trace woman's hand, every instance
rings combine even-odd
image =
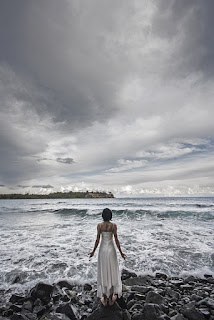
[[[121,251],[121,255],[124,260],[125,260],[127,256],[122,252]]]
[[[90,259],[92,257],[94,256],[94,251],[93,251],[88,254]]]

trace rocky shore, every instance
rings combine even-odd
[[[148,276],[137,277],[137,275],[124,269],[122,273],[123,287],[123,296],[112,306],[104,307],[96,296],[96,286],[89,284],[82,286],[75,285],[66,281],[61,281],[52,285],[43,283],[39,283],[23,296],[13,294],[7,303],[1,303],[0,308],[0,320],[8,319],[15,320],[71,320],[82,319],[96,320],[100,319],[111,320],[189,320],[214,320],[214,278],[210,275],[204,275],[203,279],[191,276],[185,278],[169,277],[162,273],[158,273],[154,276]]]

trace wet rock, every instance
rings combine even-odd
[[[136,285],[140,286],[147,285],[151,283],[151,280],[149,276],[145,276],[143,277],[139,277],[129,278],[124,281],[124,284],[128,286],[132,286]]]
[[[68,288],[66,289],[72,290],[74,286],[74,285],[69,282],[70,281],[64,280],[62,280],[58,282],[57,283],[56,285],[62,289],[63,288]]]
[[[10,297],[9,302],[13,303],[17,303],[18,304],[23,302],[24,297],[16,294],[14,294]]]
[[[26,301],[25,301],[22,307],[22,310],[26,310],[30,312],[32,312],[33,308],[33,302],[30,300]]]
[[[14,311],[13,312],[19,313],[20,311],[21,313],[22,307],[19,305],[14,304],[10,306],[10,309]]]
[[[148,303],[150,303],[158,305],[163,304],[165,301],[163,297],[159,294],[155,292],[151,291],[147,294],[145,302]]]
[[[189,284],[183,284],[185,285],[181,285],[180,288],[182,290],[189,291],[193,289],[193,286]]]
[[[158,271],[155,275],[155,277],[159,279],[163,279],[166,280],[167,279],[167,275],[163,273],[158,273]]]
[[[122,314],[123,318],[121,319],[126,320],[131,320],[131,316],[129,312],[126,310],[122,310],[123,316]]]
[[[120,307],[120,308],[125,309],[127,309],[127,305],[125,300],[122,295],[119,299],[119,297],[117,298],[117,302]]]
[[[131,318],[131,320],[143,320],[143,316],[141,312],[137,312],[133,314]]]
[[[191,275],[189,276],[184,279],[184,283],[190,283],[198,281],[196,280],[198,279],[193,276]]]
[[[193,306],[189,307],[186,306],[182,311],[182,314],[187,318],[190,320],[205,320],[205,318],[203,314]]]
[[[18,314],[13,314],[10,318],[10,320],[26,320],[24,315]]]
[[[137,277],[136,273],[128,271],[129,270],[123,269],[121,275],[121,279],[124,280],[135,277]]]
[[[180,298],[180,294],[176,291],[171,288],[166,288],[166,295],[167,295],[173,299],[178,300]]]
[[[51,285],[40,282],[31,290],[31,296],[36,300],[38,297],[44,304],[48,304],[50,302],[54,287]]]
[[[184,316],[182,314],[178,314],[172,317],[171,316],[171,320],[185,320]]]
[[[141,293],[145,294],[149,291],[154,289],[153,288],[146,286],[135,285],[133,286],[132,286],[131,290],[134,291],[140,292]]]
[[[127,309],[129,309],[135,304],[135,300],[133,299],[129,301],[128,301],[127,305]]]
[[[114,305],[105,307],[103,305],[99,305],[97,309],[90,315],[89,314],[88,320],[123,320],[123,313],[121,309],[117,303],[114,303]]]
[[[68,319],[75,320],[77,319],[75,315],[74,311],[72,307],[69,303],[65,304],[58,305],[60,306],[58,308],[57,306],[56,312],[59,313],[65,314],[68,317],[70,318]]]
[[[129,312],[133,313],[134,311],[138,311],[143,309],[143,308],[142,304],[136,303],[129,309]]]
[[[45,314],[46,310],[47,309],[43,306],[36,306],[35,308],[34,306],[33,313],[37,315],[38,319],[39,318]]]
[[[92,290],[92,286],[91,285],[86,283],[84,286],[84,291],[91,291]]]
[[[20,278],[19,276],[16,276],[12,282],[13,284],[18,283],[19,283],[21,279]]]
[[[179,286],[184,285],[184,282],[183,281],[178,279],[179,280],[172,280],[174,279],[170,280],[170,282],[173,286],[177,287],[181,287]]]
[[[155,304],[149,303],[147,305],[146,303],[143,309],[142,314],[143,315],[142,320],[159,320],[159,318],[161,314],[161,312],[159,306]]]
[[[3,311],[2,315],[5,317],[9,317],[13,315],[13,310],[9,309],[8,309],[4,311]]]

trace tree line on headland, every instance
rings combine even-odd
[[[114,195],[110,192],[88,192],[90,191],[82,192],[75,192],[72,191],[68,192],[57,192],[46,194],[28,194],[30,193],[22,194],[0,194],[0,200],[3,199],[59,199],[64,198],[62,199],[79,198],[114,198]]]

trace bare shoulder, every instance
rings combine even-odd
[[[113,229],[115,233],[117,230],[117,225],[115,223],[111,223],[113,224]]]

